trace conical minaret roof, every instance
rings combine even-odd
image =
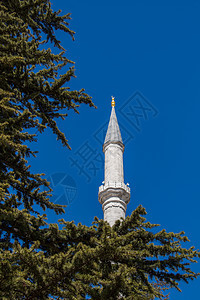
[[[118,123],[115,111],[115,104],[114,97],[112,97],[112,109],[109,123],[105,139],[104,144],[111,142],[119,142],[123,143],[122,139],[121,134]]]

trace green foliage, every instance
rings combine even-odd
[[[42,133],[48,126],[64,146],[70,147],[64,134],[58,128],[56,122],[58,118],[64,119],[67,115],[67,111],[71,109],[77,112],[80,102],[94,106],[89,96],[82,91],[72,91],[64,85],[74,76],[73,62],[65,57],[65,51],[55,34],[58,29],[73,37],[74,32],[68,28],[69,14],[60,17],[60,11],[54,12],[51,7],[50,1],[32,0],[8,0],[0,2],[0,126],[0,172],[1,209],[3,214],[9,209],[9,214],[18,214],[17,209],[22,203],[26,210],[33,212],[33,203],[39,204],[43,209],[52,208],[58,213],[63,212],[63,208],[50,202],[49,197],[50,188],[47,192],[41,192],[39,187],[50,185],[40,176],[43,174],[32,174],[27,163],[27,158],[31,155],[36,155],[28,146],[32,142],[37,141],[36,135],[31,133],[31,128]],[[3,217],[5,227],[14,227],[10,223],[10,215]],[[55,49],[58,53],[54,54],[51,49]],[[18,222],[17,215],[14,221]],[[11,189],[15,192],[10,194]]]
[[[200,254],[192,248],[187,249],[182,247],[180,243],[189,241],[182,233],[167,233],[164,229],[156,233],[153,225],[148,222],[143,217],[146,213],[143,207],[139,206],[123,223],[119,221],[111,228],[105,221],[96,219],[91,228],[80,224],[76,227],[73,222],[59,221],[64,226],[60,230],[57,224],[52,224],[41,230],[37,240],[31,248],[21,247],[19,243],[15,243],[12,252],[6,250],[0,254],[1,268],[0,274],[1,286],[0,297],[7,299],[86,299],[86,297],[97,300],[135,299],[139,300],[148,299],[166,299],[165,290],[172,287],[178,289],[178,284],[181,280],[186,282],[198,276],[188,267]]]
[[[164,230],[156,232],[153,224],[147,223],[143,215],[147,214],[140,205],[124,222],[118,221],[112,228],[104,221],[96,219],[94,224],[90,228],[81,224],[76,226],[71,222],[60,220],[60,227],[56,224],[47,224],[46,215],[39,214],[36,210],[37,205],[44,209],[49,208],[54,210],[58,214],[64,211],[63,207],[53,204],[50,200],[51,189],[41,192],[41,186],[49,187],[49,183],[39,174],[32,174],[28,162],[29,155],[37,155],[30,147],[31,143],[37,140],[37,136],[30,132],[34,130],[43,133],[45,128],[49,127],[65,147],[69,147],[67,139],[57,126],[56,120],[66,118],[69,108],[78,113],[78,106],[82,103],[94,106],[90,98],[83,90],[77,91],[71,91],[66,85],[74,75],[73,62],[65,57],[65,51],[56,35],[56,30],[60,30],[74,38],[74,32],[68,28],[70,15],[61,16],[59,12],[52,11],[50,0],[0,0],[0,189],[0,299],[84,299],[88,297],[95,300],[128,299],[140,300],[157,298],[166,299],[166,289],[173,287],[178,289],[178,283],[182,281],[186,282],[199,276],[190,269],[190,265],[200,255],[193,247],[188,249],[182,247],[182,243],[189,241],[183,234],[168,233]]]

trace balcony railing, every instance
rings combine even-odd
[[[107,182],[105,183],[99,187],[99,193],[109,188],[121,188],[125,190],[126,192],[130,193],[130,189],[128,185],[122,182]]]

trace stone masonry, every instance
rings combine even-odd
[[[123,160],[124,144],[123,144],[119,127],[115,111],[115,102],[112,96],[112,109],[109,123],[105,140],[103,147],[103,151],[105,155],[105,167],[104,180],[103,184],[99,188],[99,196],[98,194],[99,201],[102,205],[104,216],[104,220],[108,222],[112,227],[116,221],[116,220],[125,219],[126,209],[128,204],[130,200],[130,188],[124,183]]]

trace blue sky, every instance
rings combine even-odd
[[[110,103],[112,94],[116,97],[116,111],[123,138],[127,141],[124,156],[125,181],[131,185],[131,199],[126,214],[130,214],[141,203],[148,212],[147,219],[153,223],[157,223],[168,231],[178,232],[184,230],[197,249],[200,244],[199,226],[200,202],[200,143],[199,139],[200,119],[200,20],[199,16],[200,4],[196,1],[97,1],[76,1],[52,0],[53,8],[72,13],[70,28],[76,31],[74,43],[69,36],[58,34],[67,52],[67,57],[76,62],[76,72],[77,78],[72,80],[69,85],[71,89],[85,89],[92,97],[98,109],[81,106],[79,115],[70,111],[67,120],[58,124],[69,140],[72,150],[64,149],[48,129],[45,135],[41,136],[37,145],[39,152],[38,157],[32,161],[32,170],[46,173],[48,178],[57,178],[55,185],[56,196],[62,196],[59,201],[64,204],[67,198],[72,201],[66,210],[64,219],[90,225],[95,215],[102,219],[102,210],[98,200],[98,188],[104,179],[102,164],[103,155],[101,141],[110,116],[111,108]],[[200,279],[188,284],[181,285],[183,292],[171,292],[171,299],[181,300],[198,299]],[[64,177],[72,187],[72,191],[67,190],[67,196],[63,186],[59,183]],[[83,158],[84,146],[90,153],[87,163]],[[57,216],[49,212],[49,222],[56,222]],[[146,107],[145,113],[140,109],[133,108],[140,104]],[[130,109],[141,116],[134,118]],[[80,167],[72,166],[72,161],[77,161]],[[198,264],[193,268],[198,272]],[[81,165],[83,174],[79,172]]]

